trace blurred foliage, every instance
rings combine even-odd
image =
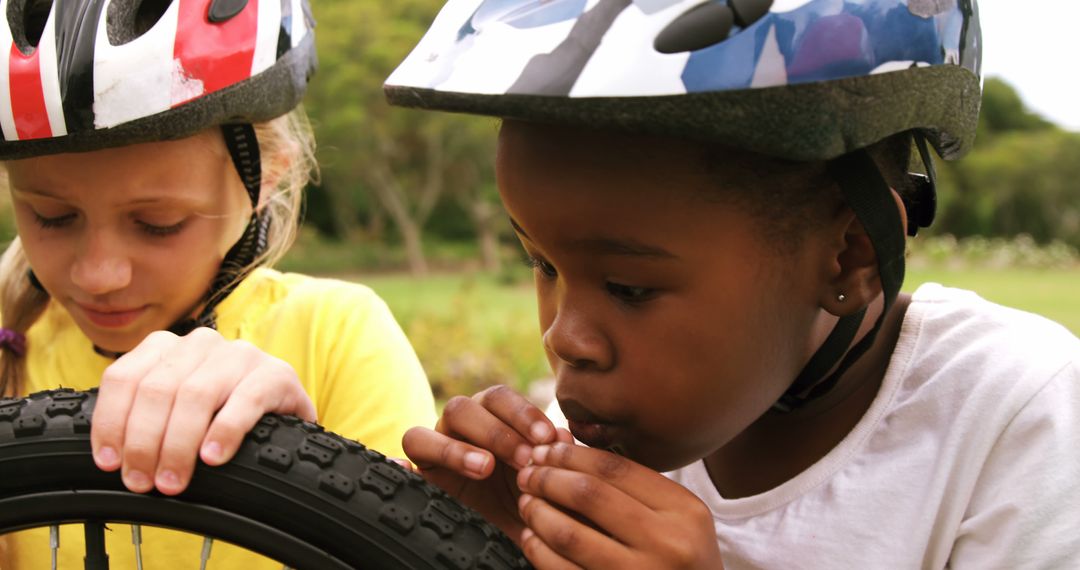
[[[1045,245],[1039,245],[1029,234],[1020,234],[1012,238],[986,238],[981,235],[960,239],[947,234],[940,236],[920,237],[909,241],[907,256],[907,267],[917,269],[958,270],[979,269],[1003,270],[1008,269],[1049,269],[1080,270],[1080,253],[1076,248],[1057,240]]]
[[[488,118],[394,108],[385,103],[382,82],[413,47],[434,18],[444,0],[399,0],[395,2],[357,2],[350,0],[320,0],[314,4],[320,65],[305,101],[317,138],[322,183],[308,189],[304,233],[282,266],[317,273],[339,273],[362,269],[393,270],[411,268],[418,274],[429,266],[434,269],[477,265],[495,273],[516,244],[498,200],[493,166],[497,121]],[[938,161],[939,203],[937,222],[926,234],[1011,239],[1024,234],[1041,246],[1057,241],[1080,249],[1080,133],[1063,130],[1027,108],[1015,89],[999,78],[986,79],[976,145],[970,155],[957,162]],[[7,192],[0,199],[0,240],[15,235]]]
[[[323,186],[310,191],[307,223],[327,239],[365,249],[389,247],[395,254],[365,257],[376,264],[343,267],[417,268],[417,255],[425,269],[435,242],[477,240],[476,252],[497,261],[483,265],[495,271],[505,245],[514,241],[499,207],[492,163],[497,125],[492,119],[391,108],[380,91],[383,81],[423,33],[439,7],[442,0],[410,0],[392,3],[357,3],[346,0],[323,0],[316,5],[321,68],[306,102],[320,143],[319,157],[323,170]],[[963,161],[938,163],[940,182],[938,219],[929,234],[1010,238],[1025,234],[1041,245],[1056,240],[1080,248],[1080,134],[1062,130],[1027,108],[1014,88],[998,78],[985,80],[983,101],[975,149]],[[389,180],[396,191],[377,188]],[[432,192],[432,180],[442,181],[438,192]]]
[[[499,274],[464,272],[433,275],[421,280],[398,275],[354,275],[353,278],[373,288],[389,305],[415,348],[438,398],[443,399],[459,394],[472,394],[494,384],[508,384],[524,392],[531,381],[551,375],[542,346],[537,319],[536,299],[529,269],[521,263]]]
[[[498,211],[493,179],[495,120],[442,113],[422,113],[388,106],[382,93],[383,81],[414,46],[443,4],[442,0],[398,0],[394,2],[356,2],[349,0],[321,0],[312,6],[319,25],[316,36],[321,65],[304,102],[314,124],[319,147],[317,156],[322,166],[322,186],[311,191],[307,217],[324,234],[339,240],[353,240],[360,236],[383,238],[387,222],[395,228],[394,237],[405,246],[411,268],[422,273],[425,265],[421,243],[427,228],[444,240],[495,232],[493,215],[474,217],[473,211]]]
[[[977,137],[981,142],[998,133],[1013,131],[1035,131],[1053,128],[1053,124],[1027,109],[1017,91],[1011,86],[1000,78],[990,77],[984,83],[980,120],[977,131]]]
[[[966,158],[952,163],[939,163],[940,182],[938,218],[933,227],[934,233],[955,235],[959,237],[976,236],[1010,238],[1027,233],[1039,244],[1048,244],[1055,240],[1080,248],[1080,134],[1063,130],[1026,109],[1015,90],[1000,79],[990,78],[985,81],[984,96],[975,148]]]

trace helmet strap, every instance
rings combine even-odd
[[[261,158],[255,130],[252,124],[226,124],[221,127],[229,154],[251,201],[253,212],[241,238],[228,251],[204,299],[203,307],[198,316],[180,321],[167,330],[182,337],[198,327],[216,328],[215,308],[224,300],[249,273],[253,263],[267,250],[270,219],[258,211],[261,187]]]
[[[896,299],[904,276],[904,259],[905,243],[902,221],[891,191],[869,153],[864,148],[829,161],[827,167],[829,173],[837,183],[847,203],[866,230],[876,254],[879,276],[884,295],[884,306],[881,314],[868,334],[852,348],[851,344],[865,316],[866,309],[840,319],[824,343],[812,357],[783,396],[773,405],[773,409],[784,412],[792,411],[830,391],[849,367],[871,347],[885,318]]]

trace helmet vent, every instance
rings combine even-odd
[[[734,13],[736,24],[744,28],[748,27],[768,13],[775,0],[728,0],[728,4]]]
[[[53,0],[27,0],[22,6],[21,13],[13,14],[9,11],[9,18],[14,15],[21,25],[11,26],[13,38],[20,47],[25,47],[27,52],[31,51],[38,46],[45,29],[53,4]],[[12,7],[17,9],[19,2],[14,2]],[[21,30],[23,34],[17,34],[15,30]]]
[[[143,0],[139,5],[135,14],[134,27],[135,37],[140,37],[156,25],[171,4],[173,0]]]
[[[210,22],[217,23],[225,22],[240,13],[248,4],[248,0],[212,0],[208,12],[208,17]]]
[[[109,3],[107,18],[107,31],[110,44],[117,46],[128,43],[142,36],[154,27],[175,0],[130,0],[126,2],[114,1]]]
[[[700,50],[721,43],[730,36],[734,27],[745,28],[750,26],[768,13],[774,0],[729,0],[725,3],[719,1],[711,0],[695,6],[673,20],[657,36],[654,42],[654,48],[661,53],[670,54]]]
[[[654,48],[661,53],[670,54],[699,50],[719,43],[727,39],[735,22],[735,15],[728,5],[710,1],[694,7],[676,18],[659,33],[654,42]]]

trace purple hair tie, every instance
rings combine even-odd
[[[9,350],[18,357],[22,357],[26,351],[26,339],[24,335],[11,329],[5,328],[0,328],[0,349],[4,349]]]

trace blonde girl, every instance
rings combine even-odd
[[[409,425],[434,423],[433,398],[416,356],[384,303],[365,286],[269,270],[295,236],[301,194],[313,171],[313,139],[299,103],[315,67],[313,24],[307,1],[133,0],[9,0],[1,3],[0,40],[12,46],[0,63],[1,158],[8,179],[18,235],[4,254],[0,270],[2,328],[0,332],[0,390],[9,397],[62,386],[84,390],[101,385],[92,436],[96,461],[103,470],[118,470],[131,490],[177,493],[187,484],[197,455],[214,464],[232,453],[264,407],[305,417],[392,455],[400,455],[400,437]],[[167,566],[197,566],[201,538],[162,532],[146,537],[142,555]],[[7,536],[6,568],[36,568],[48,566],[48,536],[28,531]],[[253,554],[215,547],[211,568],[275,567]],[[135,567],[129,535],[110,532],[109,554],[116,567]],[[60,567],[81,567],[81,537],[62,533]]]

